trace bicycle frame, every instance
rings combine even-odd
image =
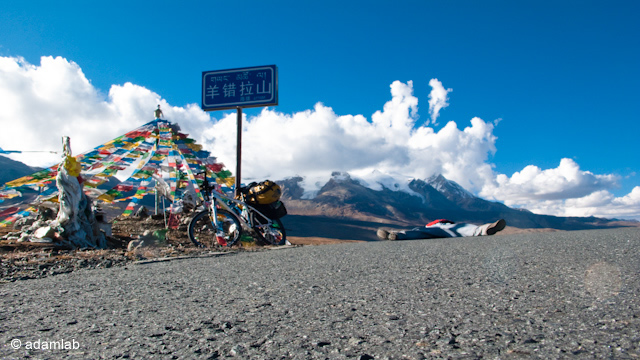
[[[263,218],[267,220],[267,223],[262,225],[271,226],[273,221],[255,208],[242,201],[226,196],[214,189],[210,193],[211,199],[210,204],[206,204],[209,208],[209,210],[212,215],[212,220],[217,218],[217,206],[219,206],[230,213],[234,214],[239,221],[242,227],[247,229],[252,230],[255,225],[252,221],[250,215],[253,212],[258,214]],[[238,209],[230,207],[227,202],[231,202],[244,208],[238,214]],[[246,215],[244,215],[245,209],[246,211]]]
[[[239,227],[237,236],[241,236],[245,232],[259,241],[268,244],[282,245],[286,238],[286,234],[283,225],[279,219],[272,219],[259,210],[258,208],[247,204],[245,194],[248,190],[245,188],[241,188],[239,199],[232,198],[221,192],[219,185],[209,183],[205,172],[198,173],[198,175],[204,174],[202,185],[199,185],[204,202],[201,204],[204,209],[199,211],[190,222],[189,227],[189,237],[197,246],[199,243],[196,236],[192,234],[195,224],[194,220],[201,221],[207,221],[203,215],[208,217],[210,229],[216,232],[216,237],[220,245],[219,235],[225,236],[229,231],[226,227],[227,221],[220,222],[220,218],[221,212],[228,219],[232,218],[234,223]],[[233,243],[237,242],[239,238],[234,238]]]

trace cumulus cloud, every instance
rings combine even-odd
[[[448,106],[448,95],[453,89],[445,89],[441,82],[437,79],[431,79],[429,83],[432,89],[429,95],[429,112],[431,117],[431,121],[434,125],[439,115],[440,110]]]
[[[6,150],[35,151],[62,151],[62,136],[70,136],[73,153],[78,154],[112,139],[153,119],[153,111],[160,103],[165,114],[179,123],[183,121],[195,130],[202,131],[209,126],[210,117],[195,105],[184,107],[171,107],[158,95],[143,87],[128,83],[121,85],[113,85],[106,96],[93,87],[82,71],[79,65],[60,57],[42,57],[39,66],[29,64],[23,58],[7,57],[0,57],[0,123],[3,129],[0,133],[0,146]],[[61,156],[44,153],[24,153],[10,156],[14,159],[35,166],[49,166],[58,162]]]
[[[522,171],[514,173],[510,178],[503,174],[497,175],[495,182],[487,182],[480,193],[483,196],[513,203],[520,201],[533,200],[537,201],[544,200],[574,199],[583,197],[598,191],[611,188],[617,185],[618,178],[613,175],[596,175],[588,171],[582,171],[577,163],[571,159],[563,158],[557,168],[553,169],[542,170],[536,166],[532,165],[525,167]]]
[[[581,170],[576,162],[571,159],[566,158],[561,160],[557,168],[542,170],[536,166],[530,165],[509,177],[504,174],[497,174],[494,181],[486,182],[479,195],[485,198],[504,202],[507,206],[525,208],[535,213],[563,216],[592,216],[627,219],[640,219],[640,187],[636,187],[628,195],[621,197],[615,197],[609,190],[618,186],[619,177],[615,175],[599,175],[586,171]]]
[[[585,196],[577,198],[546,200],[523,199],[516,201],[505,201],[505,204],[516,207],[525,208],[537,214],[547,214],[559,216],[573,216],[586,217],[591,216],[622,219],[640,219],[640,186],[636,186],[629,194],[621,197],[615,197],[612,193],[607,190],[599,190]]]
[[[468,188],[479,189],[491,174],[491,166],[486,163],[488,156],[496,152],[493,125],[478,118],[471,119],[471,126],[460,130],[454,122],[450,122],[438,132],[427,126],[416,127],[418,99],[413,95],[413,82],[403,83],[396,81],[391,85],[391,99],[383,106],[383,110],[375,112],[370,122],[362,116],[338,115],[329,107],[319,103],[311,110],[290,115],[265,108],[259,115],[244,121],[243,142],[243,177],[254,178],[268,177],[281,178],[298,175],[311,176],[314,184],[323,185],[329,178],[332,171],[346,171],[362,177],[373,172],[401,174],[415,178],[424,178],[440,173]],[[229,133],[235,134],[235,114],[231,114],[213,125],[202,141],[212,152],[226,163],[235,163],[235,138],[229,137]]]
[[[427,123],[418,126],[418,98],[414,96],[413,82],[394,81],[390,86],[390,99],[368,119],[361,115],[337,115],[331,107],[321,103],[306,111],[286,114],[267,107],[256,116],[246,117],[243,122],[243,139],[242,168],[243,180],[278,179],[299,175],[305,177],[304,184],[310,195],[327,181],[333,171],[344,171],[362,179],[373,188],[389,187],[407,191],[406,184],[410,178],[424,179],[436,174],[441,174],[480,196],[537,212],[556,215],[640,218],[640,187],[636,187],[630,194],[617,198],[608,191],[617,185],[618,177],[611,175],[600,175],[581,170],[576,162],[570,159],[562,159],[558,168],[542,170],[533,164],[510,176],[496,173],[490,159],[496,151],[495,127],[499,120],[487,121],[476,117],[463,127],[451,121],[437,131]],[[188,134],[235,172],[236,113],[207,113],[194,103],[182,107],[169,105],[161,96],[143,87],[129,83],[113,85],[105,95],[92,86],[78,64],[60,57],[42,57],[40,65],[32,65],[20,58],[0,57],[0,147],[6,150],[61,150],[61,136],[70,136],[73,152],[79,154],[152,120],[154,111],[159,103],[166,118],[179,125]],[[448,106],[450,89],[446,89],[438,79],[432,79],[429,83],[432,89],[429,99],[429,113],[434,124],[442,109]],[[36,166],[48,166],[59,162],[60,155],[32,154],[11,155],[14,159]]]

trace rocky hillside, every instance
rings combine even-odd
[[[403,224],[421,225],[438,218],[446,218],[458,222],[487,223],[504,217],[509,225],[520,228],[548,228],[564,230],[590,229],[621,225],[617,221],[591,217],[560,217],[544,215],[538,215],[526,210],[510,208],[501,203],[484,200],[473,195],[456,183],[438,175],[425,180],[414,180],[408,185],[413,193],[384,188],[379,192],[364,186],[344,173],[337,173],[320,190],[314,199],[302,199],[303,190],[300,186],[301,178],[293,178],[277,182],[283,186],[283,200],[287,206],[290,214],[323,216]]]

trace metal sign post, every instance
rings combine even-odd
[[[235,188],[238,196],[241,180],[241,144],[242,122],[242,108],[270,106],[278,105],[278,74],[276,65],[264,66],[202,72],[202,110],[209,111],[231,109],[235,108],[237,112],[237,158]]]
[[[241,152],[242,146],[242,108],[237,106],[237,134],[236,165],[235,191],[235,195],[240,196],[241,178],[241,156],[242,150]]]

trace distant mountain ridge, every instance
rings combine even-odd
[[[487,223],[502,218],[506,220],[508,225],[520,228],[550,228],[562,230],[590,229],[614,226],[619,221],[590,217],[561,217],[535,214],[527,210],[513,209],[501,203],[488,201],[475,196],[456,183],[447,179],[441,175],[436,175],[424,180],[413,179],[408,187],[412,192],[392,190],[383,186],[381,190],[374,190],[362,184],[345,173],[336,172],[326,184],[321,188],[313,199],[302,199],[304,191],[300,184],[304,178],[298,177],[277,181],[283,187],[283,199],[290,214],[324,216],[403,224],[418,226],[440,218],[445,218],[458,222]]]
[[[19,178],[25,176],[32,174],[40,170],[40,168],[31,167],[21,162],[13,160],[7,157],[0,155],[0,186],[5,184],[6,182],[14,180]]]
[[[521,228],[550,228],[564,230],[590,229],[629,224],[631,223],[593,217],[559,217],[547,215],[539,215],[523,209],[512,209],[501,203],[488,201],[475,196],[453,181],[447,179],[441,175],[435,175],[425,180],[414,179],[409,182],[408,187],[387,181],[386,185],[379,183],[381,190],[375,190],[344,172],[335,172],[327,183],[319,189],[312,199],[302,198],[307,193],[301,185],[303,177],[296,177],[278,181],[283,189],[283,199],[291,215],[310,215],[361,220],[374,221],[414,226],[425,224],[435,219],[444,218],[459,222],[484,223],[503,218],[507,220],[508,225]],[[32,167],[0,155],[0,186],[9,181],[34,173],[41,169]],[[25,197],[19,201],[29,201]]]

